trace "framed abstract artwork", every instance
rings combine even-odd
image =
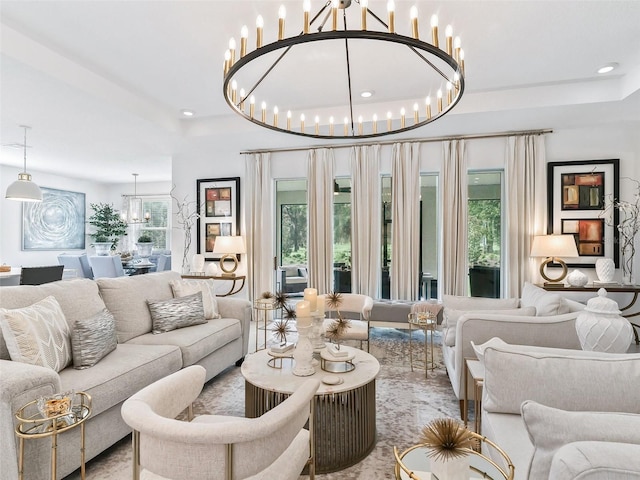
[[[22,249],[26,251],[39,250],[64,250],[85,249],[85,226],[86,202],[84,193],[41,187],[43,198],[42,202],[32,203],[23,203]]]
[[[614,259],[615,267],[619,267],[619,233],[617,227],[619,220],[619,214],[615,209],[612,226],[607,224],[604,219],[605,200],[619,198],[619,159],[560,162],[549,162],[547,167],[548,220],[547,234],[570,234],[575,237],[579,258],[569,260],[566,264],[570,267],[594,267],[596,259],[605,257]]]
[[[197,179],[197,203],[200,207],[199,217],[197,223],[197,252],[204,255],[206,260],[219,260],[220,256],[213,253],[216,238],[220,236],[231,236],[240,235],[240,177],[227,177],[229,178],[203,179]]]

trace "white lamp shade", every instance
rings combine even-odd
[[[42,191],[38,185],[31,181],[31,175],[26,173],[20,173],[18,180],[14,181],[7,189],[5,198],[13,200],[29,202],[38,202],[43,200]]]
[[[530,257],[579,257],[575,241],[573,235],[542,235],[534,237]]]
[[[242,254],[246,253],[244,241],[243,237],[239,236],[218,236],[215,240],[214,248],[213,249],[213,253],[222,254]]]

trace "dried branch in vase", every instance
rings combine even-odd
[[[200,208],[195,201],[187,201],[188,195],[187,195],[181,200],[174,195],[175,184],[170,193],[171,198],[176,202],[176,214],[175,216],[177,224],[181,227],[184,233],[184,244],[182,264],[182,268],[184,272],[188,272],[189,268],[189,253],[192,241],[192,228],[200,217]]]
[[[452,418],[442,418],[434,420],[423,428],[420,442],[424,444],[429,450],[428,456],[438,460],[445,461],[467,455],[472,445],[472,437],[469,431],[463,424]]]

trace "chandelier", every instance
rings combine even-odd
[[[276,41],[264,44],[265,22],[260,14],[256,19],[255,50],[249,51],[249,29],[242,26],[239,49],[234,37],[230,39],[224,58],[223,94],[228,105],[238,114],[257,125],[281,132],[315,138],[360,138],[377,137],[411,130],[432,122],[448,113],[461,99],[464,89],[464,54],[459,36],[454,37],[450,24],[445,29],[444,45],[440,45],[437,14],[431,17],[431,44],[420,39],[418,8],[412,6],[407,23],[411,31],[411,37],[395,32],[396,9],[392,0],[387,3],[386,23],[368,7],[368,0],[355,0],[360,7],[347,10],[352,4],[352,0],[329,0],[311,17],[311,0],[304,0],[301,31],[293,36],[287,36],[285,27],[286,11],[284,6],[280,7]],[[386,96],[373,104],[364,97],[377,96],[383,90]],[[348,22],[355,22],[360,29],[349,28]],[[393,75],[393,83],[387,80],[389,73]]]
[[[137,179],[138,173],[131,173],[134,177],[134,196],[127,196],[127,204],[126,211],[122,213],[122,220],[129,224],[141,224],[150,222],[151,215],[148,211],[143,213],[143,203],[142,198],[137,196]]]

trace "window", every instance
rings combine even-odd
[[[170,249],[171,226],[170,222],[171,210],[171,197],[142,197],[142,212],[150,212],[150,219],[148,223],[136,224],[129,225],[128,235],[129,239],[127,243],[132,247],[142,234],[148,234],[153,240],[154,248],[159,249]]]
[[[334,180],[334,243],[333,247],[334,269],[334,291],[345,293],[351,293],[351,180],[348,178],[339,178]]]
[[[277,252],[279,265],[306,265],[307,261],[307,188],[305,180],[278,180],[276,185],[277,225]]]
[[[501,289],[500,270],[501,266],[502,228],[502,171],[490,171],[476,172],[470,171],[468,175],[468,253],[470,288],[470,296],[500,298]]]

